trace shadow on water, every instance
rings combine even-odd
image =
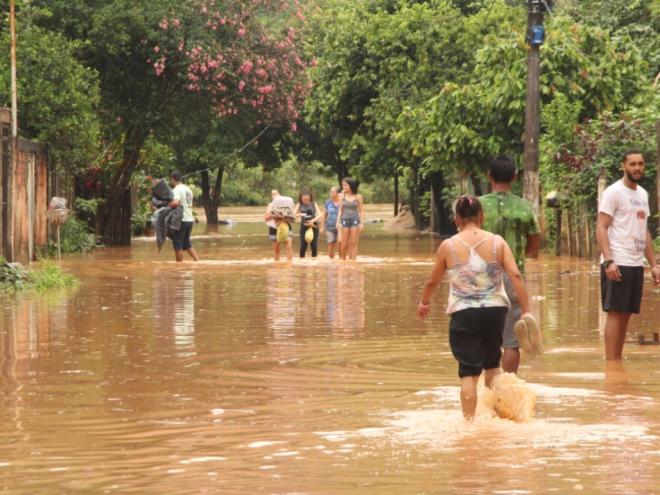
[[[365,493],[571,493],[653,493],[660,473],[660,447],[658,346],[626,345],[624,364],[605,366],[598,308],[598,272],[589,261],[548,257],[530,262],[527,274],[535,312],[540,316],[546,340],[547,354],[533,362],[524,357],[520,375],[531,384],[538,396],[536,418],[522,425],[492,417],[484,409],[472,425],[461,419],[455,364],[447,343],[446,286],[441,287],[428,322],[421,322],[413,315],[419,292],[431,268],[436,241],[382,233],[377,225],[368,225],[357,264],[340,263],[323,257],[274,264],[261,224],[238,224],[209,231],[197,225],[194,241],[204,262],[175,264],[168,246],[158,255],[150,240],[138,240],[131,249],[107,249],[63,261],[81,280],[80,290],[49,300],[33,296],[3,301],[0,313],[0,415],[5,419],[0,436],[0,477],[3,489],[13,493],[82,492]],[[632,334],[657,330],[658,290],[646,290],[641,317],[632,320]]]

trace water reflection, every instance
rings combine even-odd
[[[348,263],[341,265],[329,274],[328,279],[335,278],[327,284],[336,290],[329,305],[335,307],[330,319],[334,333],[340,335],[357,335],[365,329],[365,275],[363,267]]]
[[[0,417],[7,419],[0,430],[0,479],[14,493],[93,492],[234,493],[494,493],[571,493],[583,486],[583,493],[653,493],[658,478],[660,374],[656,370],[657,346],[626,345],[625,369],[606,368],[598,332],[598,274],[589,262],[547,258],[528,263],[529,285],[545,331],[547,352],[540,362],[521,367],[522,377],[534,386],[538,396],[536,420],[523,425],[485,417],[467,430],[460,413],[455,364],[447,344],[446,285],[439,290],[431,320],[421,325],[414,316],[415,302],[433,260],[432,242],[366,235],[363,256],[357,264],[331,263],[321,258],[273,266],[261,223],[252,229],[240,224],[235,229],[243,237],[201,238],[195,241],[209,263],[176,267],[166,252],[154,260],[152,244],[138,243],[131,250],[109,249],[67,261],[65,266],[81,278],[81,290],[51,305],[34,296],[5,302],[0,312]],[[639,325],[647,334],[657,324],[658,294],[647,290]]]
[[[274,338],[287,338],[297,336],[319,336],[325,334],[325,329],[329,327],[331,333],[340,336],[352,336],[363,332],[365,327],[365,275],[363,267],[349,264],[320,264],[310,263],[294,267],[283,265],[276,265],[267,269],[266,274],[267,295],[266,300],[266,318],[268,327]]]
[[[170,274],[162,275],[155,281],[153,290],[154,326],[156,332],[162,336],[171,335],[176,348],[194,351],[195,345],[195,281],[192,273],[175,271]]]

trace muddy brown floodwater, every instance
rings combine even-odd
[[[0,488],[5,493],[262,493],[285,494],[527,493],[648,494],[660,492],[660,346],[626,343],[623,366],[606,369],[599,326],[597,267],[590,261],[545,256],[528,264],[529,285],[545,336],[546,355],[534,362],[524,358],[519,375],[530,383],[538,395],[536,417],[524,425],[482,415],[469,425],[461,419],[455,363],[448,348],[445,285],[434,299],[432,317],[424,323],[415,317],[415,304],[431,266],[436,239],[388,234],[377,224],[367,226],[356,265],[341,265],[326,258],[295,260],[292,266],[272,263],[262,223],[241,222],[209,232],[196,225],[194,242],[204,262],[175,265],[169,245],[158,255],[152,240],[137,240],[131,248],[101,249],[91,254],[67,257],[62,264],[82,281],[77,291],[2,300],[0,308]],[[659,332],[660,294],[646,279],[642,316],[632,319],[632,336]]]

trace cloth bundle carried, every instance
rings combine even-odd
[[[276,221],[284,221],[289,223],[295,221],[294,210],[294,202],[293,198],[286,196],[280,196],[275,197],[272,202],[271,207],[271,214],[276,217]]]
[[[527,385],[525,381],[519,378],[513,373],[502,373],[493,378],[490,389],[487,389],[484,399],[484,404],[498,416],[504,419],[508,419],[518,422],[524,422],[528,421],[533,417],[536,401],[536,393]]]
[[[158,209],[151,216],[151,221],[155,231],[157,246],[159,253],[167,237],[172,238],[177,234],[181,227],[183,215],[183,207],[180,205],[175,208],[168,207],[175,197],[172,190],[164,179],[161,179],[152,186],[152,205]]]

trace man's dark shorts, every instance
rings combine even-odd
[[[507,312],[507,307],[488,307],[484,308],[470,308],[452,313],[449,329],[449,339],[452,352],[459,364],[459,377],[474,376],[479,376],[484,369],[498,368],[500,364],[503,327]]]
[[[187,250],[192,248],[191,239],[191,233],[194,222],[182,222],[181,228],[173,238],[173,246],[175,251]]]
[[[606,276],[604,267],[601,263],[601,300],[603,310],[607,312],[611,311],[625,313],[640,313],[643,286],[644,268],[640,267],[618,266],[622,277],[618,282],[610,280]]]

